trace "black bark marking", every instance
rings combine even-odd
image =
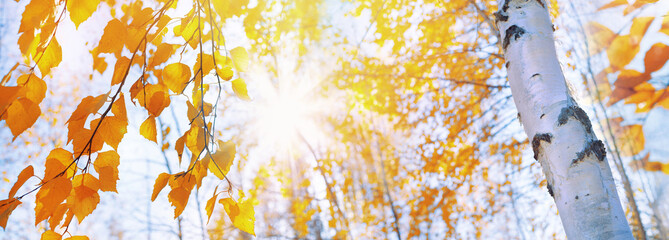
[[[555,25],[552,25],[552,29],[554,33],[556,30]]]
[[[545,6],[543,2],[541,1],[543,0],[537,0],[537,1],[541,6],[541,7],[545,8]]]
[[[506,32],[503,42],[503,48],[506,50],[511,41],[512,36],[515,41],[527,32],[522,28],[516,25],[513,25],[508,28],[507,28],[505,32]]]
[[[576,119],[582,123],[587,133],[591,133],[593,132],[591,123],[587,115],[584,110],[583,110],[579,107],[575,105],[570,106],[562,108],[562,109],[558,117],[558,126],[564,125],[565,124],[569,121],[569,117],[572,117]]]
[[[583,161],[584,158],[590,154],[594,154],[594,155],[599,161],[603,161],[606,157],[606,151],[603,142],[600,140],[591,140],[586,143],[586,145],[582,151],[578,152],[576,158],[572,160],[571,166],[574,166]]]
[[[498,11],[493,14],[493,15],[496,21],[499,22],[504,22],[508,21],[508,15],[507,15],[502,11]]]
[[[510,61],[508,61],[505,63],[505,66],[508,70],[510,63]]]
[[[522,125],[521,116],[521,115],[519,112],[517,115],[517,118],[520,124]]]
[[[531,78],[533,78],[541,75],[538,73],[536,73],[532,75]]]
[[[509,4],[511,0],[505,0],[505,3],[503,4],[502,11],[505,12],[508,10],[509,6]]]
[[[541,141],[545,141],[549,143],[551,143],[552,138],[553,136],[549,133],[543,133],[539,134],[535,134],[535,135],[532,140],[532,147],[534,155],[534,159],[537,160],[538,160],[539,153],[540,149],[539,149],[541,142]]]
[[[547,186],[548,194],[549,192],[550,196],[554,198],[554,195],[552,187],[550,183],[548,183]]]
[[[575,199],[578,200],[580,198],[577,196],[575,196]]]
[[[545,118],[545,114],[541,114],[540,118],[541,120],[544,116]]]

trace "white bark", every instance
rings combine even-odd
[[[513,97],[524,129],[532,144],[535,159],[540,162],[548,183],[548,190],[554,199],[568,239],[633,239],[618,196],[603,144],[594,135],[590,121],[585,113],[571,97],[556,54],[551,21],[545,0],[499,0],[500,11],[495,14],[505,54],[507,70]]]

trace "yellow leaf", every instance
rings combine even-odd
[[[163,81],[168,88],[177,94],[181,94],[187,85],[191,78],[191,74],[190,70],[188,66],[182,63],[173,63],[168,65],[163,69],[162,74]]]
[[[630,29],[630,36],[634,38],[635,42],[640,42],[648,28],[654,19],[654,17],[637,17],[633,19],[632,25]]]
[[[13,198],[15,194],[18,190],[28,179],[34,175],[34,170],[31,164],[27,167],[21,171],[16,182],[12,187],[9,193],[8,199],[9,198]]]
[[[248,95],[246,84],[243,79],[239,78],[236,78],[238,79],[232,80],[232,88],[237,97],[243,100],[250,101],[251,99]]]
[[[6,225],[9,217],[13,211],[17,206],[21,204],[21,202],[17,199],[9,197],[11,198],[4,200],[0,201],[0,226],[4,229],[6,229]]]
[[[70,13],[70,17],[76,28],[83,22],[91,16],[95,11],[101,0],[67,0],[67,8]]]
[[[228,81],[231,79],[232,79],[234,72],[233,72],[231,67],[229,66],[225,66],[218,70],[218,75],[223,79],[227,81]]]
[[[230,55],[232,59],[234,65],[238,72],[244,72],[248,70],[248,65],[250,60],[247,51],[242,47],[237,47],[231,50],[230,51]]]
[[[243,201],[239,203],[239,204],[230,198],[225,198],[218,201],[224,205],[224,207],[234,226],[243,231],[255,236],[254,229],[255,218],[254,216],[255,214],[252,202],[250,201]]]
[[[591,55],[597,54],[607,47],[615,37],[617,35],[611,30],[605,26],[596,22],[589,22],[585,28],[588,36],[588,47]]]
[[[193,65],[193,70],[194,74],[200,67],[201,66],[202,67],[202,71],[200,72],[204,73],[204,76],[208,75],[214,68],[214,60],[212,55],[208,54],[198,54],[198,57],[194,66]],[[196,75],[195,79],[198,79],[202,76],[198,74],[199,75]]]
[[[62,60],[62,50],[55,36],[48,45],[43,51],[42,55],[37,58],[37,64],[43,77],[49,74],[52,68],[58,66]]]
[[[630,35],[626,35],[622,36],[619,36],[614,39],[607,51],[608,58],[610,63],[612,67],[619,69],[623,68],[628,64],[629,64],[639,51],[639,46],[638,41],[634,40]]]
[[[120,156],[114,151],[108,151],[99,153],[94,163],[94,167],[99,176],[100,186],[100,191],[108,191],[117,192],[116,187],[118,178],[118,167],[120,163]]]
[[[218,141],[219,145],[219,148],[217,152],[212,155],[213,159],[209,161],[208,167],[209,171],[221,179],[225,179],[225,176],[229,171],[235,157],[236,151],[234,143],[230,141],[226,142]]]
[[[157,134],[155,118],[156,117],[150,116],[141,124],[140,129],[140,134],[149,140],[157,143]]]
[[[645,140],[642,125],[637,124],[633,125],[623,126],[619,135],[622,141],[622,151],[621,155],[626,156],[631,156],[635,155],[639,153],[644,149],[645,145]]]
[[[665,33],[663,34],[669,35],[669,15],[665,15],[662,20],[661,30],[660,28],[659,32]]]
[[[113,19],[109,21],[104,30],[103,36],[101,38],[98,47],[98,51],[101,53],[116,53],[123,49],[124,44],[128,34],[126,24],[117,19]]]
[[[67,197],[67,204],[78,220],[80,224],[86,216],[93,212],[100,200],[98,192],[100,188],[100,181],[89,173],[85,173],[80,175],[76,175],[72,180],[73,190],[73,194]]]
[[[41,236],[41,240],[61,240],[62,238],[63,237],[59,234],[51,230],[46,230]]]
[[[154,188],[152,194],[151,201],[155,201],[155,200],[160,192],[166,185],[171,175],[167,173],[161,173],[156,179],[155,183],[154,184]]]
[[[661,169],[661,171],[665,174],[669,175],[669,163],[664,163],[666,164],[662,164]]]
[[[27,129],[31,127],[36,121],[39,117],[41,113],[39,106],[30,100],[26,98],[21,98],[12,103],[6,110],[7,117],[6,118],[6,123],[9,128],[14,136],[12,141]]]

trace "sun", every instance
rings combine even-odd
[[[249,129],[255,136],[260,146],[279,151],[290,150],[304,144],[302,136],[311,141],[321,141],[325,136],[320,120],[329,114],[334,105],[328,98],[317,93],[320,81],[316,75],[303,72],[289,77],[280,75],[272,81],[268,78],[257,85],[258,97],[253,100],[253,121]]]

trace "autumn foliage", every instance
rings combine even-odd
[[[16,46],[20,56],[0,81],[0,126],[8,129],[6,145],[38,142],[40,158],[8,177],[12,185],[6,198],[0,196],[0,225],[4,230],[13,226],[12,213],[34,197],[34,224],[39,227],[42,239],[89,239],[68,227],[82,223],[111,196],[121,191],[119,167],[130,158],[119,151],[130,135],[138,134],[160,150],[167,169],[150,175],[150,202],[169,201],[169,214],[180,222],[194,204],[204,211],[203,228],[212,240],[248,236],[268,237],[353,239],[414,238],[519,238],[528,232],[539,238],[559,238],[563,233],[539,166],[527,151],[528,140],[520,132],[522,122],[514,107],[495,21],[496,1],[442,0],[411,1],[397,0],[332,1],[312,0],[280,1],[260,0],[16,0],[21,8]],[[639,115],[660,108],[669,109],[669,88],[653,82],[669,58],[669,46],[659,41],[643,52],[642,44],[652,23],[660,22],[659,33],[669,34],[669,17],[630,16],[658,1],[612,1],[598,6],[598,13],[621,10],[631,20],[624,32],[612,29],[602,22],[593,21],[581,26],[588,35],[574,45],[586,45],[588,57],[603,57],[607,65],[583,76],[586,88],[598,94],[592,100],[608,109],[620,105],[632,106]],[[597,125],[609,140],[616,164],[631,160],[634,169],[669,173],[669,163],[650,160],[642,123],[606,115]],[[102,31],[77,49],[85,49],[91,63],[75,69],[84,79],[72,78],[65,87],[72,96],[52,92],[67,69],[59,69],[72,46],[60,35],[70,23],[80,33],[90,24]],[[52,140],[32,132],[42,125],[64,132]],[[553,19],[561,19],[559,1],[548,1]],[[566,59],[583,62],[572,55],[574,48],[562,52]],[[72,109],[53,109],[53,105],[74,102]],[[643,58],[643,72],[632,65],[637,57]],[[566,31],[556,20],[558,39]],[[563,70],[576,72],[572,61]],[[96,92],[84,86],[93,86],[104,91]]]

